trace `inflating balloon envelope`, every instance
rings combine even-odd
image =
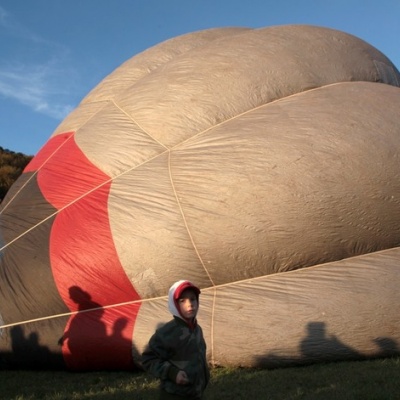
[[[140,354],[157,325],[171,319],[167,309],[167,290],[174,281],[188,278],[201,288],[199,320],[205,333],[211,364],[270,367],[322,361],[366,358],[399,354],[400,338],[400,248],[400,119],[400,73],[387,57],[364,41],[342,32],[319,27],[295,25],[259,29],[223,28],[196,32],[171,39],[133,57],[104,79],[58,127],[5,197],[1,210],[0,312],[1,316],[0,359],[3,367],[58,367],[78,370],[139,368]]]

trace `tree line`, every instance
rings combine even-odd
[[[0,146],[0,202],[3,200],[7,192],[11,186],[22,173],[24,169],[33,157],[34,156],[29,156],[19,152],[14,152],[10,150],[4,148]]]

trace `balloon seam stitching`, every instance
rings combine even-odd
[[[203,134],[205,134],[212,129],[217,128],[231,121],[246,115],[263,107],[275,104],[276,103],[287,100],[289,98],[305,94],[306,93],[313,92],[318,90],[322,90],[327,87],[334,86],[341,84],[350,83],[356,83],[354,82],[343,81],[345,82],[336,82],[330,83],[325,85],[303,90],[299,92],[293,93],[286,96],[275,99],[259,105],[255,107],[251,108],[229,118],[207,128],[193,135],[186,139],[171,147],[171,151],[172,150],[182,145]],[[132,117],[132,119],[136,124],[136,122]],[[365,82],[364,80],[359,82]],[[148,136],[152,137],[151,135]]]
[[[115,105],[116,109],[117,108],[123,113],[133,122],[139,127],[141,131],[147,135],[153,140],[157,143],[164,148],[168,150],[168,147],[166,146],[155,138],[148,132],[137,122],[133,116],[129,114],[123,109],[113,100],[110,101]]]
[[[215,288],[215,284],[208,270],[205,265],[199,252],[189,228],[181,203],[177,194],[175,186],[173,180],[171,166],[171,151],[168,150],[168,168],[169,176],[173,192],[178,206],[188,235],[196,254],[204,269],[213,287]],[[214,291],[213,303],[211,313],[212,311],[211,320],[211,348],[212,358],[213,360],[214,348],[213,337],[214,323],[215,307],[216,295],[216,291]]]

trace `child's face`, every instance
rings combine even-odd
[[[184,318],[189,320],[195,317],[197,313],[198,307],[198,303],[196,295],[194,291],[190,289],[186,289],[188,290],[183,291],[180,298],[179,297],[178,302],[180,309],[181,314]]]

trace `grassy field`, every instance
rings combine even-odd
[[[242,399],[295,400],[299,399],[322,400],[345,400],[349,399],[372,400],[400,400],[400,358],[392,358],[366,361],[342,362],[268,370],[216,368],[212,370],[212,377],[207,392],[207,400],[238,400]],[[97,372],[75,373],[59,371],[4,371],[0,372],[0,400],[30,400],[34,399],[49,400],[77,399],[122,400],[153,400],[157,398],[157,382],[148,375],[141,372],[132,373],[126,372]]]

